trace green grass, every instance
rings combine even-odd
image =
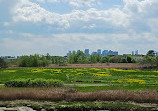
[[[0,84],[3,84],[9,81],[11,81],[17,79],[43,79],[55,79],[60,80],[65,82],[63,83],[68,83],[77,84],[78,82],[81,84],[106,84],[109,86],[103,86],[97,87],[93,86],[86,87],[86,89],[88,89],[90,91],[96,88],[96,90],[103,90],[101,89],[108,90],[116,89],[121,90],[158,90],[158,71],[154,71],[136,70],[132,70],[112,69],[100,69],[94,68],[86,69],[88,68],[76,69],[51,69],[33,68],[25,68],[21,69],[1,69],[0,72]],[[85,87],[74,87],[82,91],[83,90],[84,92]]]

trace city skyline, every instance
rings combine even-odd
[[[64,56],[68,50],[83,50],[88,47],[90,50],[105,49],[114,50],[118,50],[120,54],[131,53],[133,51],[139,50],[139,54],[146,54],[147,51],[152,49],[154,50],[158,50],[157,45],[158,47],[158,31],[156,30],[158,26],[158,18],[157,14],[158,10],[158,0],[85,0],[20,0],[12,0],[8,2],[7,0],[0,0],[0,48],[1,46],[0,56],[11,55],[11,56],[20,55],[27,55],[36,53],[43,54],[50,53],[51,55]]]

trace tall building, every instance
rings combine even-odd
[[[92,52],[92,55],[97,55],[99,53],[95,52]]]
[[[98,49],[97,52],[101,57],[101,49]]]
[[[134,55],[134,51],[132,51],[132,55]]]
[[[137,49],[135,52],[135,55],[138,55],[139,54]]]
[[[118,51],[113,51],[109,50],[108,55],[118,55]]]
[[[85,49],[84,53],[85,53],[88,58],[90,56],[89,51],[89,49]]]
[[[102,53],[102,57],[103,56],[109,55],[108,54],[109,51],[108,50],[104,50]]]

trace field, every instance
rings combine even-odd
[[[8,88],[0,85],[0,101],[9,101],[7,105],[2,102],[1,106],[6,106],[12,103],[12,101],[19,100],[31,100],[33,105],[35,102],[33,101],[47,101],[54,102],[53,104],[61,103],[54,108],[63,110],[63,108],[70,108],[72,111],[79,107],[78,111],[83,109],[80,108],[88,109],[86,108],[97,109],[112,109],[129,110],[133,111],[142,109],[144,111],[148,111],[154,108],[154,110],[158,108],[157,104],[158,102],[158,71],[150,70],[152,71],[146,70],[133,69],[127,70],[110,68],[112,69],[104,68],[16,68],[12,69],[0,69],[0,84],[4,84],[9,81],[18,80],[28,80],[32,81],[40,79],[49,81],[53,80],[62,81],[65,85],[62,87],[50,87],[44,88],[40,87],[32,88],[33,87],[25,88]],[[44,106],[36,106],[36,110],[40,107],[46,107]],[[48,102],[44,105],[50,106]],[[99,100],[102,103],[96,104]],[[95,104],[93,108],[91,104]],[[151,104],[147,106],[143,104]],[[20,104],[18,102],[15,106]],[[33,108],[35,106],[29,105]],[[27,105],[24,102],[23,104]],[[51,108],[53,107],[48,107]]]
[[[54,79],[63,81],[66,84],[96,84],[95,86],[87,85],[83,85],[79,87],[75,86],[77,89],[81,90],[85,89],[86,86],[88,91],[88,89],[91,89],[92,90],[97,88],[97,84],[105,84],[102,86],[100,86],[98,90],[100,89],[104,90],[109,89],[118,89],[125,90],[123,89],[132,90],[158,90],[158,71],[154,71],[136,70],[131,70],[115,69],[111,69],[103,68],[105,69],[91,68],[66,68],[57,69],[41,68],[25,68],[23,69],[8,69],[0,70],[0,84],[3,84],[9,81],[17,79],[35,79],[39,78],[52,80]]]

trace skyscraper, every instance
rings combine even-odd
[[[137,49],[135,52],[135,55],[138,55],[139,54]]]
[[[132,51],[132,55],[134,55],[134,51]]]
[[[97,52],[101,57],[101,49],[98,49]]]
[[[108,55],[108,50],[104,50],[102,53],[102,56],[104,56]]]
[[[85,49],[85,53],[88,58],[90,56],[89,51],[89,49]]]

